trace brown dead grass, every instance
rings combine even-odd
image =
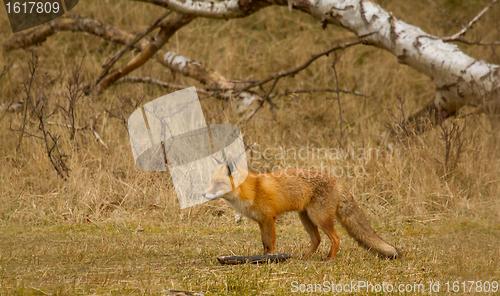
[[[464,143],[458,160],[450,159],[454,170],[445,167],[445,141],[440,127],[401,143],[396,141],[389,145],[380,136],[386,129],[385,122],[395,122],[386,109],[396,110],[399,96],[405,100],[406,115],[417,111],[434,96],[434,86],[429,78],[398,62],[390,54],[370,46],[358,46],[342,51],[337,66],[340,87],[353,88],[367,94],[370,98],[341,94],[343,125],[342,148],[376,148],[380,154],[370,161],[314,159],[299,162],[300,167],[327,165],[363,165],[366,170],[366,177],[340,179],[354,194],[377,232],[389,242],[401,249],[406,258],[398,261],[382,261],[361,249],[341,229],[341,249],[334,262],[322,262],[329,243],[321,244],[320,249],[309,262],[293,259],[282,264],[258,266],[219,266],[215,259],[216,255],[248,255],[262,252],[258,227],[252,221],[235,219],[233,210],[219,200],[183,210],[179,209],[171,180],[167,174],[140,171],[134,164],[126,131],[117,120],[104,114],[104,109],[119,111],[121,98],[150,101],[171,91],[144,85],[114,85],[98,98],[84,97],[78,104],[77,125],[87,124],[89,115],[102,113],[96,129],[110,148],[105,150],[88,131],[78,132],[75,140],[70,140],[68,129],[52,126],[50,130],[61,136],[61,149],[69,155],[70,178],[66,181],[58,178],[47,157],[42,141],[26,137],[17,151],[19,133],[9,131],[9,126],[18,127],[22,114],[7,114],[0,122],[0,294],[164,294],[170,289],[200,291],[209,294],[258,294],[289,295],[292,281],[306,284],[327,281],[342,283],[361,280],[379,283],[406,284],[471,280],[500,281],[499,264],[500,211],[498,121],[494,116],[480,115],[448,120],[446,129],[454,123],[466,129],[460,136]],[[263,78],[275,72],[291,68],[306,60],[310,54],[325,49],[339,39],[351,36],[347,31],[331,26],[323,30],[319,22],[304,14],[275,6],[243,19],[227,21],[198,19],[177,33],[165,47],[218,70],[228,78]],[[279,147],[300,149],[313,144],[318,148],[339,148],[339,113],[334,94],[301,95],[276,99],[276,121],[267,104],[248,124],[240,125],[247,143],[257,143],[260,150]],[[35,50],[42,64],[38,74],[61,75],[48,89],[52,104],[65,102],[62,95],[72,70],[85,54],[81,72],[87,80],[94,79],[102,63],[120,47],[80,33],[62,33],[52,37]],[[435,0],[449,15],[439,11],[428,1],[385,1],[379,4],[398,17],[435,35],[449,35],[457,31],[489,1]],[[141,31],[162,12],[153,6],[127,1],[81,1],[72,13],[93,17],[134,33]],[[278,84],[277,91],[335,86],[331,57],[321,59],[293,78],[284,79]],[[18,50],[8,53],[0,52],[1,65],[14,63],[8,74],[0,81],[1,103],[6,103],[18,94],[21,81],[25,80],[29,51]],[[296,259],[308,246],[308,237],[295,215],[287,214],[278,221],[278,252],[291,252]],[[466,36],[471,39],[500,40],[500,6],[496,5]],[[240,118],[233,103],[208,98],[201,101],[207,118],[215,122],[236,123]],[[200,86],[197,82],[171,73],[153,62],[134,72],[135,76],[150,76],[188,86]],[[500,64],[500,48],[459,46],[473,57]],[[3,13],[0,22],[0,41],[11,36],[6,17]],[[295,162],[289,159],[271,161],[285,165]],[[452,156],[459,147],[454,143],[450,149]],[[123,61],[133,56],[128,52]],[[57,113],[54,120],[63,120]]]

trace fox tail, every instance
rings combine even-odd
[[[403,257],[397,249],[380,238],[371,227],[367,219],[355,201],[351,193],[342,187],[341,197],[341,201],[338,207],[337,214],[337,218],[350,235],[363,247],[373,253],[383,258],[394,259],[399,259]]]

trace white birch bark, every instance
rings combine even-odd
[[[221,92],[221,97],[230,98],[235,95],[235,85],[215,70],[204,67],[198,62],[189,59],[179,54],[177,54],[171,51],[167,51],[166,53],[157,56],[157,60],[163,65],[176,72],[178,72],[185,76],[193,78],[208,86],[211,89],[215,90],[219,89]],[[235,101],[237,108],[237,112],[240,113],[245,111],[251,105],[253,101],[262,99],[257,95],[255,95],[248,92],[237,92]]]
[[[496,104],[500,104],[500,75],[499,66],[475,59],[460,51],[456,45],[445,42],[439,37],[427,34],[419,28],[397,19],[379,6],[368,0],[288,0],[273,0],[269,1],[255,0],[232,0],[221,2],[210,2],[187,0],[138,0],[146,2],[153,2],[183,13],[212,18],[230,18],[243,17],[269,5],[285,5],[311,14],[322,22],[339,25],[353,32],[358,36],[367,36],[368,43],[388,51],[398,58],[399,63],[405,64],[430,77],[436,85],[436,93],[433,106],[438,110],[451,115],[468,103],[480,104],[484,102]]]

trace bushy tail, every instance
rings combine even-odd
[[[402,258],[401,253],[393,246],[387,243],[380,238],[371,227],[365,216],[353,198],[352,194],[342,187],[341,200],[337,212],[337,218],[346,229],[350,236],[351,236],[363,247],[375,254],[383,258],[396,259]]]

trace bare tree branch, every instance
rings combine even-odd
[[[96,125],[96,123],[100,115],[101,114],[97,114],[93,116],[91,116],[91,120],[90,129],[92,130],[93,134],[97,140],[102,146],[108,150],[109,150],[109,148],[106,143],[105,143],[97,132],[95,127]]]
[[[432,0],[426,0],[434,6],[441,12],[446,15],[449,19],[452,19],[451,15],[446,11],[442,8],[436,3]]]
[[[148,83],[170,89],[174,89],[178,90],[183,89],[188,87],[184,86],[166,82],[150,77],[144,77],[128,76],[120,78],[117,82],[116,80],[115,84],[132,83]],[[202,89],[197,89],[196,92],[199,93],[207,95],[211,95],[215,94],[213,92],[209,92]]]
[[[3,119],[7,112],[15,112],[20,109],[23,105],[24,104],[24,100],[16,100],[17,98],[17,94],[8,104],[4,103],[0,105],[0,112],[4,110],[5,110],[1,116],[0,117],[0,121]],[[0,74],[0,79],[2,79],[9,71],[13,64],[12,62],[11,64],[7,65],[4,66],[2,71]]]
[[[134,1],[150,3],[156,5],[171,9],[179,12],[185,14],[201,17],[223,19],[227,19],[244,17],[272,4],[265,1],[257,0],[231,0],[218,2],[212,1],[177,0],[132,0]]]
[[[455,34],[451,36],[446,37],[442,37],[441,39],[446,42],[448,41],[452,41],[458,39],[464,35],[466,34],[467,30],[469,30],[476,22],[480,20],[480,19],[492,6],[493,5],[498,2],[498,0],[494,0],[491,2],[485,7],[481,10],[479,14],[478,14],[464,27],[460,31]]]
[[[172,19],[166,20],[159,25],[161,29],[153,41],[137,56],[130,61],[123,67],[112,72],[104,78],[102,80],[96,87],[98,92],[108,87],[110,84],[134,70],[142,65],[152,57],[169,39],[176,31],[192,21],[196,17],[179,14],[179,15]]]
[[[494,41],[490,42],[484,41],[471,41],[460,38],[456,39],[447,41],[448,42],[459,42],[465,44],[471,45],[488,46],[500,46],[500,41]]]
[[[48,158],[51,162],[58,175],[64,179],[68,179],[70,170],[66,165],[65,160],[67,156],[60,151],[58,143],[59,137],[54,137],[51,132],[46,129],[46,119],[50,117],[53,113],[47,115],[47,106],[48,98],[45,93],[44,88],[46,84],[47,75],[42,82],[38,83],[35,73],[36,73],[38,66],[38,60],[37,56],[33,54],[30,62],[29,63],[29,79],[23,83],[24,88],[23,90],[26,96],[26,107],[22,126],[19,144],[17,150],[20,147],[21,141],[25,134],[44,140]],[[28,107],[29,105],[32,114],[35,115],[38,120],[38,130],[42,133],[42,137],[28,133],[25,129],[28,122]],[[33,92],[34,87],[37,87],[37,97],[35,100]]]
[[[500,100],[500,66],[477,60],[460,51],[455,45],[444,42],[442,38],[427,34],[419,28],[406,23],[398,19],[371,1],[361,0],[281,0],[269,2],[265,0],[231,0],[218,3],[204,2],[198,6],[198,2],[179,0],[143,0],[143,1],[170,8],[170,9],[198,16],[218,18],[234,18],[250,14],[267,5],[276,5],[287,6],[311,14],[325,24],[332,24],[341,26],[361,37],[370,34],[366,39],[366,43],[386,50],[398,58],[398,62],[405,64],[430,77],[436,85],[436,94],[434,100],[434,108],[440,113],[453,114],[464,105],[479,99]],[[460,38],[489,8],[499,0],[494,0],[487,6],[463,29],[450,38]],[[252,83],[246,89],[254,87]]]
[[[83,130],[88,129],[88,126],[73,126],[69,124],[64,124],[56,122],[45,121],[45,124],[48,125],[53,125],[67,128],[72,129],[79,130]],[[31,123],[35,124],[38,122],[31,120],[30,121]]]
[[[364,39],[352,38],[347,41],[341,43],[337,43],[328,49],[318,53],[312,54],[310,58],[304,63],[292,69],[283,72],[279,72],[261,81],[255,82],[243,88],[242,91],[245,91],[252,88],[263,85],[273,80],[278,80],[286,76],[292,76],[305,69],[316,60],[321,57],[330,54],[330,53],[339,49],[344,49],[351,46],[360,44],[364,42]]]
[[[17,33],[3,43],[3,47],[5,51],[10,51],[15,49],[29,47],[46,41],[46,39],[54,34],[62,31],[85,32],[98,36],[106,40],[121,44],[125,44],[132,40],[133,35],[96,20],[80,16],[73,16],[65,18],[62,17],[39,26],[35,29],[26,33]]]
[[[336,68],[335,66],[338,60],[338,56],[335,54],[335,58],[332,64],[332,66],[335,76],[337,92],[336,90],[337,97],[336,99],[337,99],[339,111],[339,117],[340,135],[340,139],[338,140],[339,144],[339,146],[342,146],[343,133],[343,129],[342,124],[343,123],[342,110],[340,98],[339,86],[339,82],[337,73]]]
[[[187,0],[137,0],[168,8],[193,17],[197,16],[226,19],[247,16],[266,6],[275,5],[287,6],[311,14],[325,24],[333,24],[342,26],[359,36],[366,36],[366,43],[386,50],[395,56],[400,63],[408,65],[430,77],[436,85],[436,94],[433,104],[438,113],[454,114],[463,106],[477,100],[500,100],[500,75],[499,66],[467,56],[454,45],[444,41],[457,41],[499,0],[494,0],[487,6],[459,32],[452,36],[443,38],[427,34],[420,29],[399,20],[371,1],[361,0],[279,0],[275,1],[259,0],[231,0],[220,2],[211,2]],[[105,87],[139,66],[158,51],[157,61],[163,60],[163,65],[172,64],[165,53],[161,59],[162,53],[147,40],[142,40],[134,48],[140,48],[143,52],[123,68],[108,75],[100,84]],[[252,83],[242,89],[245,91],[257,86],[259,87],[273,80],[273,85],[265,91],[258,108],[268,99],[279,78],[273,77],[259,85]],[[50,35],[50,26],[44,28],[39,37],[44,41],[44,36]],[[4,43],[4,48],[11,48],[15,40]],[[30,42],[34,42],[36,36],[31,36]],[[95,32],[104,36],[108,33]],[[222,89],[232,89],[223,86]],[[106,38],[113,38],[112,34]],[[241,91],[236,95],[242,95]]]
[[[142,32],[136,35],[136,37],[129,42],[123,47],[110,59],[103,65],[104,70],[102,72],[96,80],[95,84],[98,84],[102,79],[102,78],[106,76],[111,68],[120,57],[128,50],[132,48],[136,43],[153,30],[158,27],[159,23],[171,13],[171,11],[167,11],[158,18],[152,25]]]
[[[285,91],[283,95],[287,96],[291,94],[306,93],[327,92],[339,92],[347,94],[350,94],[363,97],[369,98],[370,96],[358,91],[354,90],[355,89],[350,90],[342,88],[324,88],[322,89],[299,89],[290,91],[290,90]]]
[[[273,84],[272,85],[267,92],[260,101],[258,106],[246,117],[245,121],[248,122],[256,113],[263,105],[266,100],[268,100],[270,94],[276,85],[278,80],[286,76],[292,76],[305,69],[312,63],[319,58],[339,49],[344,49],[351,46],[363,43],[364,39],[351,39],[352,40],[345,42],[336,44],[330,48],[321,52],[314,54],[304,63],[292,69],[283,72],[279,72],[274,75],[267,78],[261,81],[253,83],[243,88],[242,91],[246,91],[252,88],[260,86],[273,80]]]
[[[26,33],[18,33],[8,40],[3,45],[5,50],[11,50],[31,46],[43,42],[50,36],[59,32],[66,31],[77,31],[89,33],[109,41],[124,45],[131,44],[135,36],[129,33],[115,28],[99,21],[80,16],[69,18],[60,18],[38,27],[33,31]],[[185,76],[194,79],[207,86],[218,97],[228,99],[232,97],[236,97],[239,111],[242,111],[255,100],[260,98],[256,95],[248,92],[235,92],[235,84],[227,79],[217,71],[206,67],[199,62],[191,60],[183,55],[169,51],[162,50],[158,50],[156,54],[156,61],[166,68]],[[151,41],[142,39],[132,47],[140,51],[144,51],[151,45]]]

